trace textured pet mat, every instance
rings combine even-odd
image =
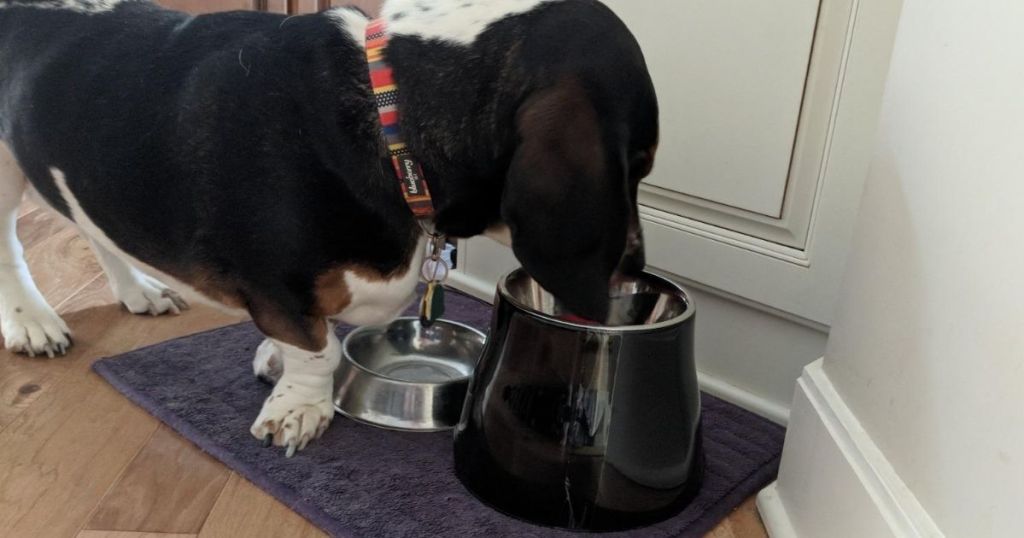
[[[325,436],[288,460],[280,448],[265,448],[249,434],[249,427],[271,389],[254,378],[250,362],[262,337],[251,324],[245,323],[186,337],[97,362],[93,368],[123,394],[206,451],[333,536],[363,537],[448,536],[526,537],[579,535],[526,524],[489,509],[469,494],[453,475],[451,433],[402,433],[363,426],[338,415]],[[701,492],[692,504],[675,518],[649,528],[601,536],[702,537],[734,508],[775,478],[785,431],[781,427],[719,399],[703,395],[703,418],[707,471]],[[490,305],[450,292],[446,317],[486,330],[489,324]]]

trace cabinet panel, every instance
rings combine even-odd
[[[653,75],[662,108],[661,150],[655,174],[646,182],[652,186],[769,217],[781,217],[820,1],[816,0],[697,0],[682,2],[675,0],[606,0],[638,37]]]

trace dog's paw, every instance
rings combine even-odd
[[[253,362],[253,370],[256,377],[262,381],[272,385],[283,375],[283,367],[282,358],[279,350],[270,339],[265,339],[256,350],[255,356]]]
[[[286,457],[292,457],[296,451],[302,451],[309,442],[320,437],[326,430],[334,416],[333,402],[330,385],[325,390],[299,386],[286,376],[281,379],[264,404],[261,412],[250,430],[254,437],[264,442],[265,446],[273,445],[286,448]]]
[[[123,304],[128,311],[135,314],[145,314],[156,316],[169,313],[178,314],[183,310],[187,310],[190,306],[178,294],[159,281],[149,276],[140,274],[137,278],[130,282],[119,286],[116,292],[117,299]]]
[[[26,354],[30,356],[45,355],[51,357],[58,355],[65,355],[71,344],[70,331],[66,324],[50,306],[44,303],[38,304],[34,301],[16,301],[0,313],[0,331],[3,335],[6,348],[14,352]]]

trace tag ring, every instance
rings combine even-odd
[[[421,270],[421,275],[424,281],[429,282],[434,282],[443,283],[448,279],[450,272],[450,268],[447,262],[442,259],[432,260],[434,259],[428,259],[424,261]]]

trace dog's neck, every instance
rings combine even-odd
[[[403,134],[410,149],[423,164],[436,209],[437,230],[456,237],[467,237],[480,234],[499,220],[499,206],[508,163],[516,141],[514,125],[516,108],[528,90],[529,83],[513,62],[524,23],[507,15],[528,11],[542,2],[530,0],[505,0],[475,3],[440,1],[431,3],[427,12],[419,8],[420,3],[409,0],[391,0],[384,5],[384,17],[388,27],[389,41],[385,55],[399,87]],[[452,29],[450,18],[468,22],[472,28]],[[489,27],[479,24],[489,16],[502,21]],[[481,11],[472,18],[459,13],[459,9]]]

